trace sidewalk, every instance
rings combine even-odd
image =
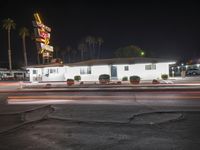
[[[152,80],[142,80],[141,79],[140,84],[130,84],[130,82],[128,81],[122,81],[118,83],[117,81],[112,81],[108,84],[99,84],[97,80],[97,82],[84,82],[84,84],[80,84],[80,82],[75,82],[75,84],[71,86],[68,86],[66,82],[49,82],[51,81],[43,82],[32,82],[34,83],[28,82],[21,82],[20,85],[21,88],[91,88],[89,87],[93,88],[114,87],[145,87],[170,86],[189,85],[200,85],[200,77],[184,77],[186,78],[178,77],[173,77],[175,78],[170,78],[167,80],[157,80],[161,83],[157,84],[152,84]]]
[[[120,83],[115,82],[111,81],[110,84],[106,84],[106,85],[93,82],[84,82],[84,84],[80,84],[80,82],[75,82],[75,84],[71,86],[68,86],[66,82],[31,82],[23,82],[23,81],[7,83],[8,82],[0,82],[0,91],[2,92],[7,90],[8,91],[27,91],[32,89],[33,90],[44,90],[48,91],[53,90],[97,90],[112,89],[110,90],[119,89],[133,89],[140,90],[149,89],[153,90],[154,89],[158,90],[167,89],[181,89],[185,88],[192,89],[200,89],[200,77],[184,77],[186,78],[177,77],[175,78],[171,78],[167,80],[159,80],[161,84],[152,84],[152,80],[142,80],[141,79],[140,84],[130,84],[129,81],[123,81]]]

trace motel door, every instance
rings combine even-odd
[[[117,79],[117,66],[111,66],[111,79]]]

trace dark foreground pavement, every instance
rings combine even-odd
[[[138,103],[133,103],[129,105],[121,105],[109,104],[111,105],[95,104],[91,105],[87,104],[76,104],[54,105],[8,105],[5,103],[6,96],[1,96],[0,113],[0,149],[5,150],[55,150],[134,150],[185,150],[191,149],[194,150],[198,150],[200,146],[200,111],[199,106],[160,106],[147,105]]]

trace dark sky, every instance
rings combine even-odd
[[[20,27],[25,26],[29,28],[32,33],[33,29],[32,24],[33,17],[33,13],[37,11],[42,15],[43,22],[47,25],[52,28],[51,38],[51,45],[65,48],[68,44],[75,48],[80,40],[88,35],[103,37],[104,41],[102,53],[104,58],[112,57],[113,52],[118,48],[132,44],[138,46],[155,57],[180,59],[199,58],[200,54],[200,5],[194,1],[183,1],[179,0],[169,1],[134,1],[130,2],[126,1],[96,1],[73,1],[67,2],[56,0],[43,0],[39,1],[33,0],[28,0],[26,1],[17,1],[18,4],[5,3],[0,5],[0,20],[11,18],[16,22],[16,30],[12,31],[12,51],[13,60],[15,64],[23,62],[22,47],[21,40],[18,35]],[[0,29],[0,62],[5,64],[7,61],[7,36],[6,31]],[[33,64],[36,60],[36,53],[34,41],[27,39],[28,58]]]

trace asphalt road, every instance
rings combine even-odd
[[[94,92],[80,91],[82,92],[74,91],[47,92],[28,91],[0,93],[0,149],[5,150],[28,150],[42,149],[55,150],[125,150],[141,150],[152,150],[156,149],[163,150],[167,150],[171,149],[178,150],[199,149],[200,145],[200,91],[196,90],[172,91],[149,91],[143,92],[127,91],[105,91],[103,92],[99,90]]]
[[[160,91],[156,90],[144,91],[136,91],[128,89],[127,91],[123,89],[118,91],[113,90],[111,91],[107,90],[102,92],[101,90],[89,91],[60,91],[48,92],[48,90],[45,92],[40,92],[40,90],[36,91],[32,91],[26,92],[28,91],[22,91],[14,93],[6,93],[10,95],[8,95],[6,101],[9,104],[97,104],[102,104],[125,105],[138,105],[146,104],[150,105],[177,106],[200,106],[200,91],[196,90],[192,91],[186,89],[182,91],[175,91],[177,90],[169,91]]]

